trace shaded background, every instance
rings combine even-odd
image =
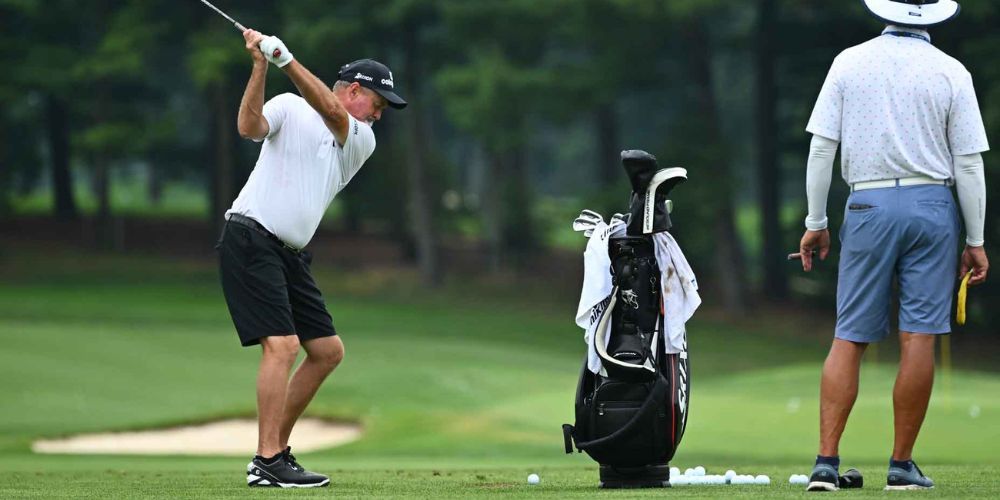
[[[330,208],[312,244],[315,272],[349,348],[346,364],[320,393],[311,414],[366,422],[369,441],[316,459],[324,466],[406,459],[425,465],[427,456],[475,464],[497,457],[559,457],[558,423],[569,417],[576,370],[584,348],[572,319],[581,281],[583,240],[569,225],[583,207],[609,214],[625,210],[629,188],[617,157],[621,149],[644,149],[656,154],[662,167],[687,167],[690,180],[674,190],[673,231],[699,277],[704,304],[690,330],[696,384],[684,460],[724,461],[736,457],[806,464],[812,452],[819,367],[833,330],[837,248],[811,275],[785,260],[803,232],[807,120],[832,60],[841,50],[876,36],[882,28],[857,1],[801,0],[454,0],[310,0],[242,2],[219,0],[216,5],[249,27],[280,36],[303,64],[332,85],[340,64],[365,56],[390,64],[400,94],[412,103],[404,112],[389,110],[375,127],[378,150]],[[238,32],[196,0],[70,1],[0,0],[0,268],[0,379],[6,395],[0,409],[0,464],[13,468],[86,468],[85,463],[24,458],[33,436],[162,425],[253,413],[252,377],[256,355],[238,349],[217,281],[213,248],[223,216],[250,173],[261,147],[236,135],[236,112],[252,64]],[[1000,282],[995,276],[969,294],[969,323],[951,335],[955,366],[966,371],[936,388],[925,444],[942,460],[960,463],[993,458],[998,435],[995,373]],[[957,21],[932,31],[935,45],[962,61],[973,74],[990,141],[1000,145],[1000,4],[992,0],[965,0]],[[852,440],[870,461],[882,464],[894,359],[892,338],[880,352],[874,347]],[[991,198],[987,208],[986,249],[997,263],[1000,203]],[[829,202],[832,233],[838,231],[847,190],[837,173]],[[267,78],[267,97],[295,89],[273,66]],[[985,153],[989,197],[998,192],[997,153]],[[221,481],[229,481],[229,462],[205,462]],[[137,465],[155,471],[160,461]]]
[[[334,202],[312,248],[353,265],[403,265],[416,267],[426,287],[473,275],[564,269],[548,261],[562,250],[578,251],[583,243],[566,228],[578,210],[623,211],[628,189],[616,156],[621,149],[643,148],[657,155],[662,165],[687,167],[691,181],[675,191],[677,235],[700,275],[708,304],[739,316],[761,302],[831,306],[835,289],[835,261],[806,276],[783,258],[798,245],[805,210],[804,169],[809,137],[803,129],[832,58],[843,49],[871,38],[880,28],[859,2],[674,0],[342,1],[297,0],[293,2],[221,2],[219,6],[246,25],[281,36],[305,65],[331,84],[341,63],[365,56],[384,60],[394,69],[400,92],[413,103],[404,113],[389,112],[376,127],[379,150]],[[250,65],[237,32],[197,1],[0,1],[5,74],[0,81],[0,211],[3,248],[23,239],[115,253],[149,251],[207,255],[223,214],[251,171],[260,146],[238,138],[233,124]],[[968,0],[958,21],[933,31],[935,45],[964,62],[973,75],[991,142],[996,144],[1000,118],[1000,67],[994,62],[1000,46],[1000,6],[987,0]],[[1000,288],[993,279],[970,296],[970,336],[1000,321],[1000,308],[988,306]],[[847,187],[836,178],[829,203],[833,232],[838,229]],[[270,69],[266,96],[295,89],[279,70]],[[988,204],[987,242],[1000,236],[996,203]],[[996,154],[987,153],[986,168],[992,172]],[[991,194],[999,181],[987,174]],[[375,258],[363,245],[379,247]]]

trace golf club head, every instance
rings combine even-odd
[[[629,211],[631,216],[626,230],[630,236],[636,236],[661,232],[669,230],[672,224],[669,215],[670,209],[666,198],[673,187],[687,179],[687,171],[682,168],[660,168],[655,157],[647,152],[639,150],[626,150],[621,153],[622,163],[632,187]]]
[[[577,232],[585,232],[585,236],[589,237],[592,234],[594,227],[603,222],[603,217],[599,214],[593,211],[584,209],[580,214],[573,222],[573,230]]]

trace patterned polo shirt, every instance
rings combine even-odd
[[[952,157],[989,151],[989,147],[971,76],[962,64],[932,45],[930,35],[924,30],[890,26],[879,37],[843,51],[834,61],[820,94],[806,129],[810,133],[841,142],[842,176],[847,183],[900,178],[922,175],[941,180],[954,179]]]

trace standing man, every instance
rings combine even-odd
[[[888,470],[886,489],[921,489],[934,487],[912,460],[912,451],[928,405],[933,380],[935,336],[950,333],[950,314],[955,277],[971,271],[970,286],[984,282],[988,268],[983,236],[986,198],[982,153],[989,148],[970,73],[960,63],[935,47],[926,29],[956,17],[960,6],[953,0],[863,0],[872,14],[887,25],[881,36],[842,52],[834,61],[806,130],[813,134],[807,169],[808,216],[800,247],[804,271],[811,270],[814,249],[823,260],[831,249],[825,208],[837,144],[841,144],[842,176],[852,188],[839,238],[842,246],[838,280],[836,333],[822,373],[819,453],[808,486],[809,491],[838,490],[839,442],[857,394],[861,355],[869,343],[883,340],[889,334],[889,311],[894,279],[898,281],[901,360],[893,393],[895,439]],[[965,249],[958,266],[958,213],[950,186],[956,186],[966,233]]]
[[[257,452],[247,468],[248,486],[313,487],[329,485],[329,477],[304,470],[296,461],[287,442],[294,425],[322,383],[344,357],[344,347],[335,330],[321,294],[310,273],[311,255],[303,250],[312,237],[333,197],[342,190],[375,150],[375,138],[371,127],[388,105],[399,110],[408,104],[394,92],[393,77],[387,66],[367,58],[343,66],[332,90],[297,61],[280,40],[249,29],[243,33],[254,66],[237,114],[239,135],[263,144],[257,164],[226,216],[227,220],[219,245],[221,280],[226,301],[242,345],[262,345],[262,354],[257,381],[259,437]],[[302,95],[282,94],[264,103],[265,81],[269,61],[284,70]],[[301,345],[307,356],[288,380]]]

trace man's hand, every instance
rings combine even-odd
[[[813,251],[817,249],[820,260],[825,260],[829,252],[831,242],[828,228],[818,231],[806,230],[800,242],[800,251],[803,270],[807,272],[812,270],[812,265]]]
[[[294,59],[294,57],[281,40],[275,36],[270,36],[264,38],[260,43],[260,49],[268,61],[276,65],[277,67],[282,68]]]
[[[260,44],[265,37],[263,34],[252,29],[248,29],[242,32],[246,43],[245,47],[252,57],[255,64],[263,64],[266,68],[267,61],[261,51]]]
[[[959,275],[959,279],[965,276],[971,269],[973,272],[968,283],[971,286],[978,285],[984,282],[987,276],[989,265],[987,256],[983,246],[976,247],[966,246],[961,258],[961,263]]]

